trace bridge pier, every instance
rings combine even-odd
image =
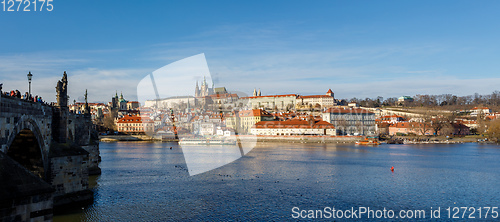
[[[50,162],[50,178],[49,182],[55,190],[54,194],[54,208],[56,211],[61,208],[59,211],[77,206],[87,205],[93,203],[93,194],[89,187],[89,171],[88,169],[89,153],[82,148],[76,145],[53,143],[55,144],[51,147]]]
[[[53,213],[53,195],[54,189],[51,185],[40,178],[32,174],[21,165],[2,152],[0,152],[0,181],[2,181],[0,184],[0,221],[52,221]]]

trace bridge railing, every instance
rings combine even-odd
[[[31,115],[45,115],[49,114],[52,110],[52,106],[44,103],[36,102],[25,100],[19,98],[1,95],[0,113],[15,113]]]

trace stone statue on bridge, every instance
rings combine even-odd
[[[67,84],[68,84],[66,71],[65,71],[62,79],[58,81],[56,88],[57,97],[56,98],[58,106],[63,107],[67,106],[67,102],[68,98],[67,93]]]
[[[88,104],[87,95],[88,97],[87,89],[86,89],[85,93],[84,97],[85,95],[85,110],[84,114],[85,114],[89,115],[90,113],[90,108]]]

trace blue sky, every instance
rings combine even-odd
[[[90,101],[109,101],[115,90],[122,91],[126,99],[135,100],[137,83],[147,74],[165,65],[204,52],[216,85],[252,94],[254,88],[260,88],[264,94],[296,93],[301,94],[323,94],[331,87],[337,98],[396,97],[403,95],[450,93],[460,95],[467,95],[475,93],[487,94],[499,89],[500,77],[499,46],[500,32],[500,1],[111,1],[68,1],[54,0],[52,12],[0,12],[0,77],[4,90],[19,89],[27,92],[27,71],[34,73],[33,91],[49,101],[55,101],[54,87],[65,69],[68,73],[70,100],[79,100],[88,88]]]

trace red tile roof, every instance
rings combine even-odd
[[[333,98],[332,96],[326,95],[311,95],[307,96],[299,96],[298,98],[304,99],[307,98]]]
[[[497,118],[494,116],[486,116],[486,119],[492,120]]]
[[[269,116],[269,117],[273,116],[266,111],[259,109],[254,109],[252,110],[248,110],[240,111],[239,113],[239,117],[259,116]]]
[[[257,98],[270,97],[297,97],[297,95],[295,94],[286,94],[282,95],[276,95],[260,96],[245,97],[239,98],[242,99],[253,99]]]
[[[388,119],[391,118],[405,118],[402,116],[397,115],[393,114],[395,115],[388,115],[380,117],[383,119],[386,118]]]
[[[391,126],[391,124],[389,123],[383,122],[380,122],[376,123],[379,128],[386,128]]]
[[[154,122],[148,117],[142,117],[142,118],[139,116],[129,116],[127,115],[117,121],[117,123],[135,123],[150,122]]]
[[[469,120],[461,119],[457,119],[456,121],[457,123],[470,124],[477,124],[477,121],[475,120]]]
[[[330,108],[322,112],[325,113],[348,113],[359,114],[363,113],[368,114],[372,114],[374,113],[367,110],[359,108]]]
[[[229,98],[231,97],[238,98],[238,95],[236,94],[231,94],[228,93],[224,94],[215,94],[208,96],[211,97],[212,99],[219,98]]]

